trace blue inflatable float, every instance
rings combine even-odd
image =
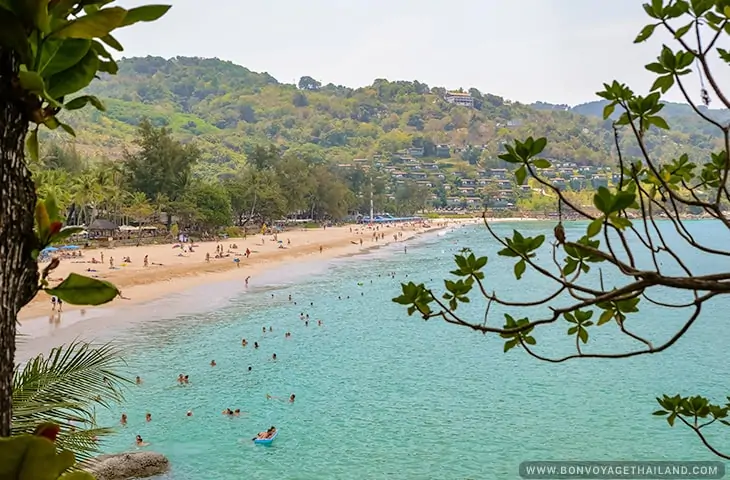
[[[253,440],[255,444],[270,445],[271,445],[274,440],[278,435],[278,429],[270,438],[262,439],[257,438]]]

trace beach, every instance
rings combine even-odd
[[[325,260],[353,254],[395,242],[404,242],[419,234],[456,225],[478,221],[474,219],[437,219],[424,224],[398,224],[370,227],[363,225],[350,225],[326,228],[289,230],[278,234],[277,239],[272,235],[250,235],[245,238],[230,238],[215,242],[195,242],[192,253],[184,251],[173,243],[98,249],[82,249],[83,257],[62,258],[59,266],[49,275],[50,285],[57,285],[71,272],[110,281],[119,288],[123,296],[106,305],[121,306],[154,300],[207,283],[230,281],[244,282],[248,276],[250,285],[255,286],[257,274],[289,262],[317,259]],[[20,322],[47,316],[51,311],[51,299],[47,294],[41,292],[19,313]],[[87,312],[94,308],[64,305],[64,312],[85,308]],[[224,250],[224,258],[215,258],[219,244]],[[374,232],[384,234],[384,239],[374,239]],[[109,257],[114,259],[114,267],[110,268]],[[144,266],[144,256],[148,257],[148,266]],[[248,258],[244,255],[248,248],[251,252]],[[123,262],[126,257],[132,262]],[[211,256],[206,262],[206,254]],[[396,240],[394,234],[400,235]]]

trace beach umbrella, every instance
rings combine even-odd
[[[42,251],[45,252],[51,252],[59,250],[58,248],[54,247],[47,247]]]
[[[76,250],[80,249],[80,247],[75,245],[68,245],[60,247],[60,249],[71,250]]]

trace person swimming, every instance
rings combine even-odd
[[[244,337],[242,340],[242,346],[245,347],[246,347],[248,343],[246,339]]]
[[[136,384],[138,385],[142,384],[142,380],[140,376],[136,376]]]
[[[145,417],[147,422],[151,422],[152,418],[151,413],[147,412]]]
[[[211,367],[215,367],[217,365],[215,361],[216,360],[212,360],[210,364]]]
[[[272,437],[276,433],[276,429],[273,425],[271,428],[264,432],[260,432],[254,439],[268,439]]]
[[[145,442],[144,441],[140,435],[137,435],[136,438],[136,444],[138,447],[142,447],[147,446],[150,444]]]
[[[257,349],[259,348],[258,342],[254,342],[254,348]]]
[[[126,426],[127,424],[127,416],[124,412],[121,416],[120,423],[122,426]]]
[[[273,353],[272,358],[272,360],[275,360],[273,361],[277,360],[277,356],[276,353]]]

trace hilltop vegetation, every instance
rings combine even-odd
[[[412,147],[423,148],[425,157],[436,157],[436,144],[451,145],[447,158],[440,160],[457,169],[502,167],[496,157],[504,143],[516,138],[546,136],[550,141],[545,156],[582,165],[615,165],[612,123],[593,116],[598,107],[564,111],[518,104],[472,88],[468,91],[475,100],[475,109],[453,105],[443,100],[444,89],[417,82],[375,80],[371,86],[357,89],[322,84],[307,76],[296,85],[281,83],[267,73],[256,73],[237,65],[216,59],[147,57],[120,60],[118,75],[104,77],[89,88],[87,93],[98,95],[107,105],[107,112],[86,110],[64,114],[66,119],[80,134],[76,141],[77,150],[90,157],[121,158],[125,149],[131,146],[137,126],[145,116],[156,126],[166,126],[183,142],[194,140],[201,152],[201,160],[194,171],[207,177],[236,172],[258,145],[275,144],[310,162],[350,163],[354,158],[371,158],[376,154],[387,155]],[[716,146],[718,139],[710,132],[693,128],[681,115],[667,118],[674,130],[668,132],[653,130],[647,133],[646,145],[668,161],[687,151],[691,156],[703,155]],[[629,157],[638,154],[628,135],[620,137],[624,151]]]

